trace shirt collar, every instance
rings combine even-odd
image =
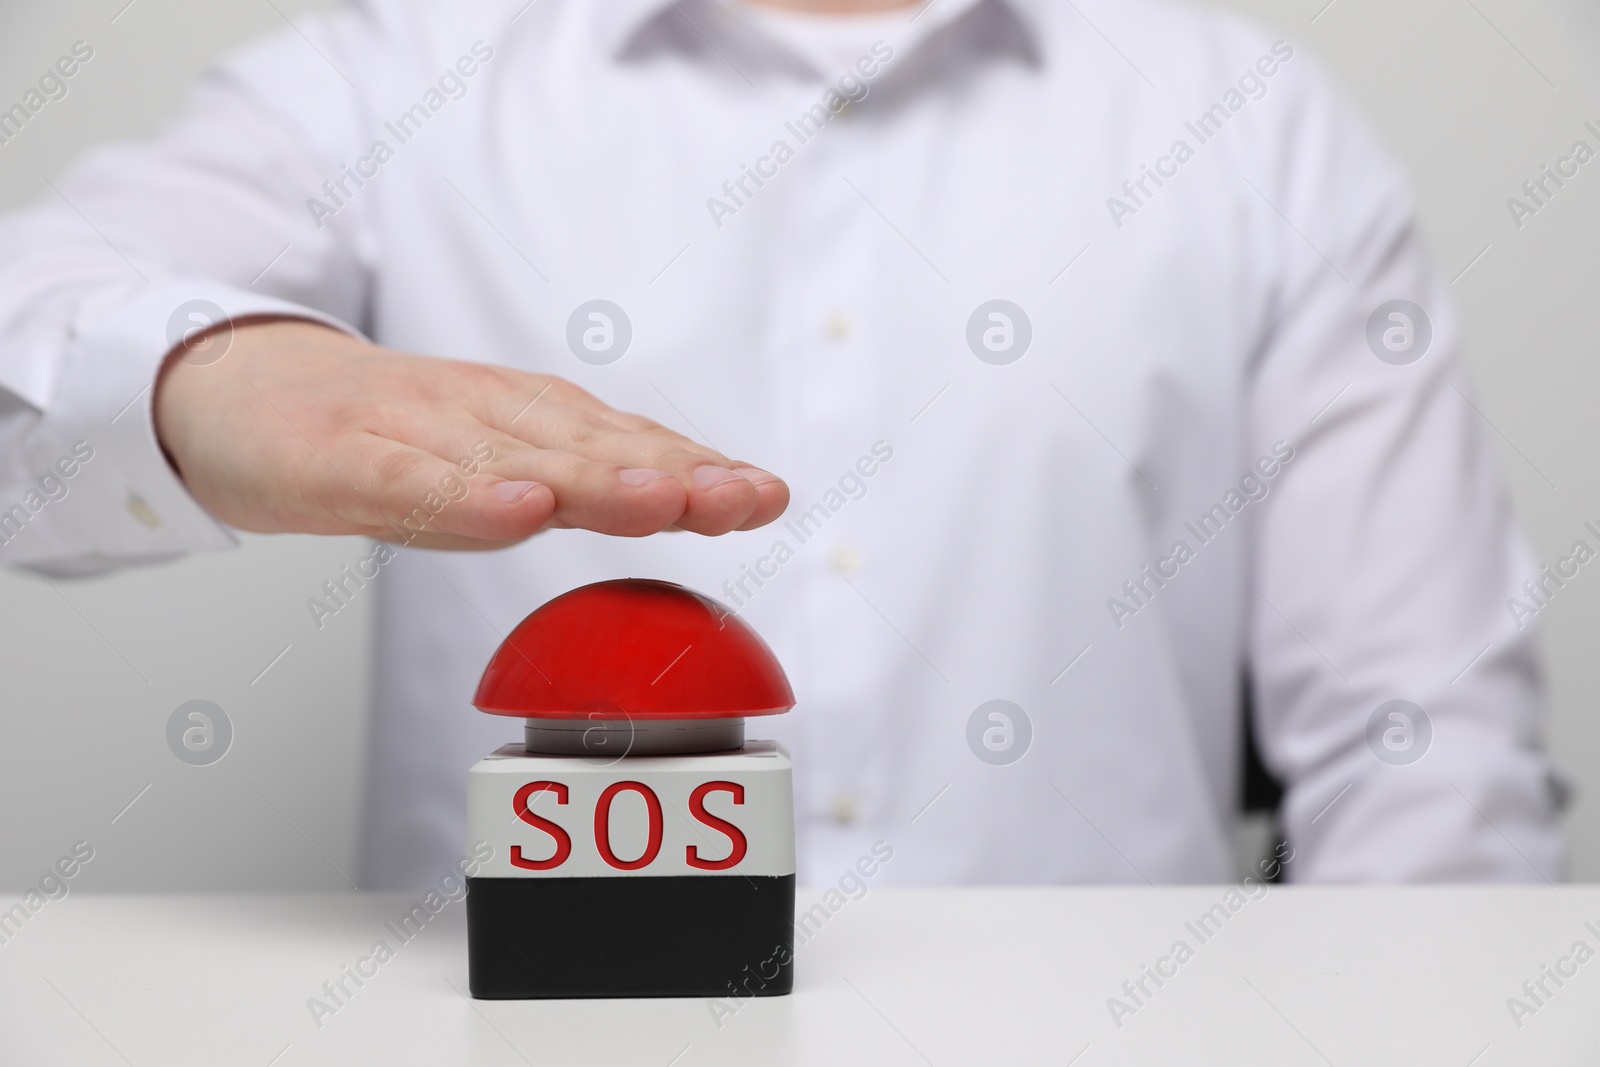
[[[705,34],[699,25],[715,6],[729,4],[733,0],[599,0],[593,6],[600,43],[606,54],[613,57],[620,56],[652,24],[669,15],[689,22],[698,34]],[[1008,8],[1031,38],[1029,44],[1038,52],[1042,0],[928,0],[915,20],[916,40],[924,39],[935,30],[952,24],[982,4],[998,4]]]

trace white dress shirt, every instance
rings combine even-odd
[[[885,882],[1169,882],[1228,879],[1240,776],[1242,679],[1250,677],[1264,761],[1288,785],[1282,813],[1300,882],[1560,877],[1560,782],[1542,749],[1541,679],[1531,637],[1505,607],[1533,574],[1460,367],[1458,322],[1419,238],[1403,178],[1305,52],[1235,18],[1142,1],[940,0],[846,71],[818,69],[815,47],[720,0],[370,0],[244,49],[203,82],[186,112],[150,143],[97,151],[36,208],[0,223],[0,508],[23,499],[77,441],[93,448],[60,497],[14,517],[0,561],[80,571],[232,543],[175,478],[153,440],[148,389],[176,311],[205,300],[234,316],[272,312],[319,317],[398,348],[553,373],[787,478],[794,503],[774,526],[713,539],[678,532],[634,541],[559,530],[491,555],[402,551],[356,594],[382,599],[363,887],[426,883],[463,850],[465,769],[521,727],[469,707],[478,672],[522,615],[567,588],[624,574],[669,579],[722,598],[769,640],[789,672],[800,704],[751,732],[784,740],[794,756],[801,882],[830,883],[878,839],[893,844]],[[1404,720],[1373,713],[1393,699],[1424,709]],[[996,699],[1023,709],[1006,721],[976,710]]]

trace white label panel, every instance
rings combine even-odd
[[[787,753],[776,742],[752,741],[735,753],[627,758],[608,763],[588,757],[531,755],[511,744],[473,766],[468,777],[468,841],[482,840],[494,847],[493,858],[480,867],[479,877],[565,877],[705,875],[789,875],[795,872],[794,828],[791,767]]]

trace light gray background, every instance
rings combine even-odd
[[[73,888],[339,889],[354,875],[368,684],[372,590],[316,631],[304,604],[323,582],[363,552],[359,540],[245,537],[242,549],[86,581],[55,582],[0,571],[0,890],[22,889],[81,838],[97,850]],[[1504,201],[1581,136],[1585,119],[1600,122],[1600,16],[1578,0],[1236,0],[1231,4],[1281,28],[1320,56],[1352,90],[1411,173],[1440,268],[1451,279],[1465,316],[1478,399],[1540,560],[1550,561],[1581,535],[1583,520],[1600,518],[1600,474],[1595,467],[1595,282],[1600,279],[1600,160],[1588,167],[1519,232]],[[0,210],[53,194],[44,182],[89,144],[147,133],[179,104],[186,87],[218,52],[321,2],[306,0],[53,0],[49,4],[0,0],[0,101],[9,106],[76,39],[92,43],[96,57],[12,144],[0,147]],[[1600,725],[1590,711],[1600,687],[1600,660],[1591,653],[1600,624],[1600,577],[1586,567],[1543,614],[1554,707],[1553,747],[1580,787],[1570,822],[1576,879],[1600,880]],[[200,697],[220,704],[235,724],[233,749],[213,767],[186,766],[166,751],[165,720],[179,704]]]

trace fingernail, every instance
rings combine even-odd
[[[693,474],[693,481],[696,488],[703,490],[709,490],[733,480],[740,480],[740,475],[734,471],[725,468],[709,465],[697,467]]]
[[[619,472],[619,478],[626,484],[633,486],[642,486],[659,479],[671,476],[668,472],[655,469],[624,469]]]
[[[497,497],[504,502],[510,504],[517,503],[538,487],[540,483],[529,481],[499,481],[492,486],[492,490]]]
[[[759,468],[749,467],[735,468],[735,472],[757,486],[778,482],[782,480],[777,476]]]

